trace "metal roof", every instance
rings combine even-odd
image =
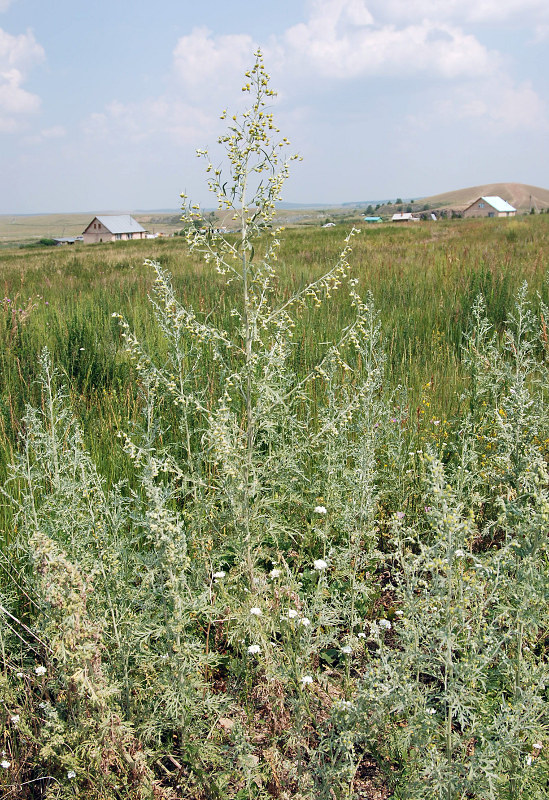
[[[97,220],[109,230],[112,234],[118,234],[144,232],[144,228],[130,215],[110,215],[108,216],[96,216]]]
[[[419,221],[419,218],[414,216],[412,213],[406,212],[408,213],[395,213],[392,217],[392,221]]]
[[[516,211],[516,209],[500,197],[498,196],[491,196],[487,197],[482,197],[482,200],[486,202],[499,212],[505,212]]]

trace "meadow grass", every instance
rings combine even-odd
[[[13,450],[26,402],[36,401],[37,359],[42,347],[47,346],[59,371],[65,376],[84,419],[84,428],[93,452],[111,478],[119,472],[120,464],[108,466],[113,454],[109,445],[115,428],[138,412],[134,372],[123,352],[113,312],[123,313],[152,353],[160,346],[147,301],[153,277],[144,262],[147,257],[158,261],[171,273],[180,302],[200,312],[208,311],[215,323],[231,330],[232,286],[221,291],[224,282],[214,269],[188,253],[181,238],[72,247],[0,251],[0,279],[2,300],[0,411],[2,464]],[[392,225],[365,228],[354,240],[350,264],[360,292],[371,291],[379,311],[388,353],[386,380],[395,387],[401,384],[409,389],[412,403],[419,404],[427,382],[433,413],[444,416],[456,411],[463,378],[459,353],[472,304],[479,292],[485,297],[488,317],[500,328],[508,313],[518,286],[526,280],[533,296],[537,290],[546,298],[545,276],[549,262],[549,219],[542,215],[512,220],[463,220],[428,222],[405,228]],[[282,233],[277,275],[280,297],[287,297],[322,272],[335,260],[346,228],[342,226],[330,229],[287,229]],[[301,314],[294,342],[294,362],[305,372],[320,354],[320,343],[332,341],[351,318],[349,299],[337,293],[331,306]]]

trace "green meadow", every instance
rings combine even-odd
[[[2,484],[0,571],[1,797],[14,800],[544,800],[549,788],[548,637],[547,625],[549,496],[547,399],[549,215],[365,226],[345,244],[351,225],[289,227],[278,234],[280,246],[272,250],[268,196],[257,220],[240,203],[243,234],[209,239],[191,226],[189,236],[88,246],[0,248],[0,476]],[[278,163],[265,155],[262,134],[269,118],[259,114],[248,136],[260,142],[259,165]],[[263,98],[264,84],[259,60],[257,95]],[[237,160],[251,172],[242,146]]]
[[[148,300],[153,277],[144,259],[158,260],[171,274],[180,301],[198,312],[207,312],[218,325],[231,329],[231,309],[236,301],[214,268],[187,253],[183,238],[69,247],[0,250],[1,307],[2,311],[0,391],[2,473],[17,441],[26,402],[37,401],[38,354],[46,346],[84,422],[88,444],[108,479],[116,479],[123,466],[111,445],[114,432],[138,414],[135,373],[124,352],[113,312],[124,314],[152,353],[161,348]],[[424,399],[426,383],[433,414],[440,416],[457,412],[463,377],[460,352],[473,301],[480,292],[485,298],[489,318],[500,328],[509,313],[518,287],[526,280],[532,297],[538,292],[547,297],[546,275],[549,263],[549,217],[541,215],[508,220],[463,220],[428,222],[406,227],[395,225],[363,226],[353,241],[350,264],[360,292],[371,291],[380,316],[388,356],[385,379],[391,386],[405,386],[415,407]],[[283,299],[323,273],[336,259],[349,228],[342,224],[335,228],[288,228],[283,232],[277,269],[278,293]],[[349,298],[336,292],[331,303],[299,315],[293,358],[298,370],[307,371],[319,355],[321,343],[334,342],[350,318]]]

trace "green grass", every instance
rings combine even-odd
[[[16,444],[25,403],[37,401],[37,356],[47,346],[83,420],[88,444],[110,480],[120,477],[123,460],[112,447],[113,432],[136,415],[138,407],[135,375],[123,351],[117,323],[111,316],[116,310],[126,316],[148,348],[158,353],[159,343],[147,297],[153,276],[143,263],[146,258],[159,260],[172,274],[181,302],[203,312],[211,310],[215,322],[229,328],[237,289],[225,287],[223,277],[186,252],[184,240],[174,238],[71,248],[4,249],[0,251],[1,339],[0,372],[0,471],[5,475],[5,464]],[[484,293],[489,317],[499,327],[508,315],[516,288],[526,279],[532,292],[548,293],[545,279],[549,258],[549,219],[546,215],[508,220],[459,220],[402,227],[392,226],[366,227],[354,240],[351,261],[361,292],[371,291],[381,315],[388,351],[387,382],[408,387],[412,404],[419,405],[427,381],[432,412],[445,416],[456,411],[462,380],[460,348],[472,302],[479,292]],[[330,229],[290,228],[283,232],[279,263],[279,293],[283,298],[333,264],[342,245],[345,226]],[[295,338],[295,361],[305,369],[318,358],[320,342],[334,341],[351,316],[348,298],[341,292],[318,310],[302,313]]]
[[[143,774],[167,790],[157,797],[193,797],[268,798],[284,783],[294,797],[349,798],[363,758],[375,767],[375,790],[400,785],[409,798],[472,797],[487,797],[485,776],[499,775],[501,800],[543,796],[527,788],[544,785],[546,734],[546,604],[547,442],[543,330],[518,288],[526,281],[535,307],[537,291],[547,304],[548,217],[513,220],[478,220],[367,228],[355,240],[351,260],[361,296],[374,298],[385,342],[378,347],[375,316],[359,305],[353,343],[320,365],[321,380],[301,381],[356,315],[344,288],[281,324],[283,340],[293,349],[288,365],[275,344],[279,329],[265,333],[269,347],[255,340],[257,360],[248,373],[240,345],[247,340],[232,310],[242,307],[242,284],[230,283],[185,250],[184,239],[132,242],[76,248],[0,250],[0,462],[3,480],[22,441],[0,522],[3,544],[2,603],[14,611],[0,631],[7,761],[0,783],[35,800],[35,782],[55,780],[68,796],[142,798]],[[293,228],[283,232],[274,295],[280,303],[334,266],[344,242],[344,225],[333,229]],[[214,334],[190,335],[175,313],[168,281],[159,269],[156,298],[164,313],[156,322],[147,296],[155,276],[143,263],[148,257],[168,268],[180,301],[232,335],[214,362]],[[155,362],[173,361],[163,385],[153,370],[129,359],[115,312],[121,312]],[[515,311],[525,322],[520,333],[509,324],[499,347],[481,320],[465,348],[463,338],[479,291],[496,332]],[[58,375],[52,379],[49,359],[38,355],[46,345]],[[32,643],[9,626],[20,619]],[[84,434],[84,449],[71,419],[74,412]],[[130,431],[125,452],[116,431]],[[54,395],[65,384],[69,402]],[[428,760],[436,753],[445,772]],[[478,740],[479,762],[469,747]],[[469,374],[472,388],[461,401]],[[174,372],[186,383],[180,393]]]

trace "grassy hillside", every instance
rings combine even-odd
[[[475,186],[423,198],[423,202],[428,203],[434,207],[448,207],[457,210],[463,210],[481,196],[499,196],[515,207],[519,213],[529,213],[532,207],[538,211],[549,208],[549,190],[519,183],[495,183]]]

